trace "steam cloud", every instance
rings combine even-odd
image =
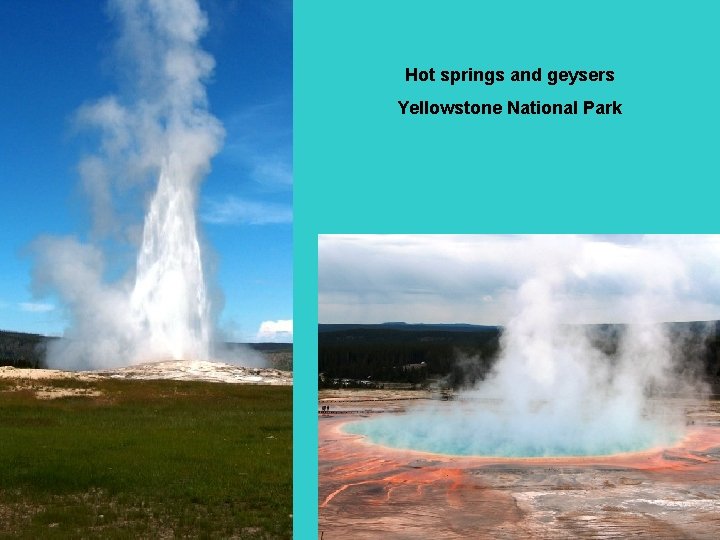
[[[687,267],[681,255],[697,249],[702,242],[668,238],[642,240],[640,248],[572,237],[538,237],[527,239],[526,248],[543,253],[532,270],[523,272],[523,280],[510,296],[516,311],[503,330],[500,356],[487,379],[460,394],[458,401],[442,406],[416,408],[401,416],[387,416],[348,425],[346,430],[368,436],[373,441],[390,446],[465,455],[541,456],[606,454],[672,444],[682,436],[685,423],[682,407],[667,396],[701,396],[705,386],[673,368],[679,344],[671,339],[666,325],[657,324],[659,311],[664,313],[675,297],[692,288],[687,278],[696,271]],[[573,317],[570,291],[593,291],[620,288],[626,291],[620,301],[626,328],[613,355],[596,348],[587,327],[566,324]]]
[[[207,271],[198,236],[196,213],[199,186],[221,144],[225,133],[219,121],[209,113],[204,82],[212,72],[215,61],[198,46],[208,22],[195,0],[112,0],[108,7],[120,30],[116,47],[122,92],[83,106],[77,113],[78,127],[95,129],[100,135],[100,149],[84,158],[79,167],[82,183],[91,203],[93,230],[86,243],[71,237],[45,237],[35,241],[34,287],[39,294],[55,293],[61,299],[71,320],[64,337],[50,346],[48,363],[67,368],[107,367],[160,359],[208,359],[211,354],[214,315],[219,306],[211,304],[207,283]],[[118,260],[119,245],[136,252],[135,260],[117,277],[122,260]],[[138,227],[137,201],[146,202],[142,227]]]

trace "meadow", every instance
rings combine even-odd
[[[0,537],[41,538],[215,537],[230,538],[291,538],[292,530],[292,386],[259,386],[198,382],[118,380],[79,381],[75,380],[20,381],[0,379]],[[40,388],[56,391],[71,387],[77,395],[38,400],[37,392]]]

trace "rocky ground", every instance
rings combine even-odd
[[[117,379],[130,379],[149,380],[154,379],[187,380],[247,384],[278,385],[292,385],[292,372],[268,368],[245,367],[221,362],[181,360],[168,360],[108,370],[82,371],[67,371],[47,369],[21,369],[10,367],[0,367],[0,379],[26,380],[71,379],[82,381],[88,381],[106,378]]]
[[[343,432],[343,424],[376,414],[391,414],[415,403],[398,394],[349,391],[320,392],[319,414],[319,529],[322,540],[379,538],[398,539],[422,538],[447,539],[474,538],[523,539],[527,538],[558,539],[583,538],[720,539],[720,401],[707,402],[688,411],[688,430],[685,438],[673,448],[601,457],[509,459],[505,458],[460,457],[392,449],[369,443],[362,437]]]
[[[248,384],[281,385],[292,385],[292,372],[282,371],[270,368],[259,368],[238,366],[220,362],[202,361],[164,361],[119,368],[114,370],[94,372],[100,376],[113,378],[140,379],[199,380],[203,381]]]

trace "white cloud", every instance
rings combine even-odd
[[[19,306],[22,311],[36,313],[43,313],[55,310],[55,306],[51,304],[43,303],[24,302],[19,304]]]
[[[290,165],[282,160],[274,158],[273,156],[256,156],[254,165],[252,170],[252,174],[255,181],[265,184],[274,184],[288,186],[293,183],[293,173]]]
[[[221,155],[232,161],[242,169],[249,179],[262,186],[265,190],[285,192],[291,189],[293,181],[292,150],[292,115],[291,100],[282,95],[265,102],[252,105],[237,111],[226,119],[228,137]]]
[[[206,222],[214,224],[243,224],[258,225],[291,223],[293,218],[292,213],[292,208],[288,205],[258,201],[252,201],[228,195],[223,201],[209,201],[206,209],[201,218]]]
[[[262,322],[256,335],[256,340],[262,342],[292,342],[293,338],[293,320],[271,320]]]
[[[530,235],[322,235],[319,239],[319,318],[322,323],[379,322],[401,320],[409,322],[465,322],[483,324],[504,324],[517,312],[517,291],[529,280],[537,276],[548,277],[558,284],[554,293],[562,304],[561,317],[568,322],[622,322],[629,319],[628,304],[637,295],[652,299],[647,316],[655,320],[695,320],[720,318],[720,236],[700,235],[687,236],[627,235],[622,236]]]

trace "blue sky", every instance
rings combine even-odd
[[[0,3],[0,66],[3,82],[0,86],[0,293],[0,329],[59,335],[67,324],[66,314],[55,298],[35,295],[31,287],[32,264],[28,246],[41,235],[73,235],[85,240],[92,226],[88,202],[79,183],[78,162],[97,140],[86,133],[78,133],[72,120],[80,106],[123,90],[112,46],[118,31],[102,2],[83,0],[68,3],[28,0]],[[222,1],[200,1],[210,25],[201,46],[215,58],[216,66],[207,88],[210,112],[222,122],[226,132],[222,149],[212,162],[212,170],[202,185],[200,204],[202,233],[217,263],[216,282],[225,299],[220,325],[233,340],[254,341],[264,321],[292,320],[292,3],[284,0]]]

